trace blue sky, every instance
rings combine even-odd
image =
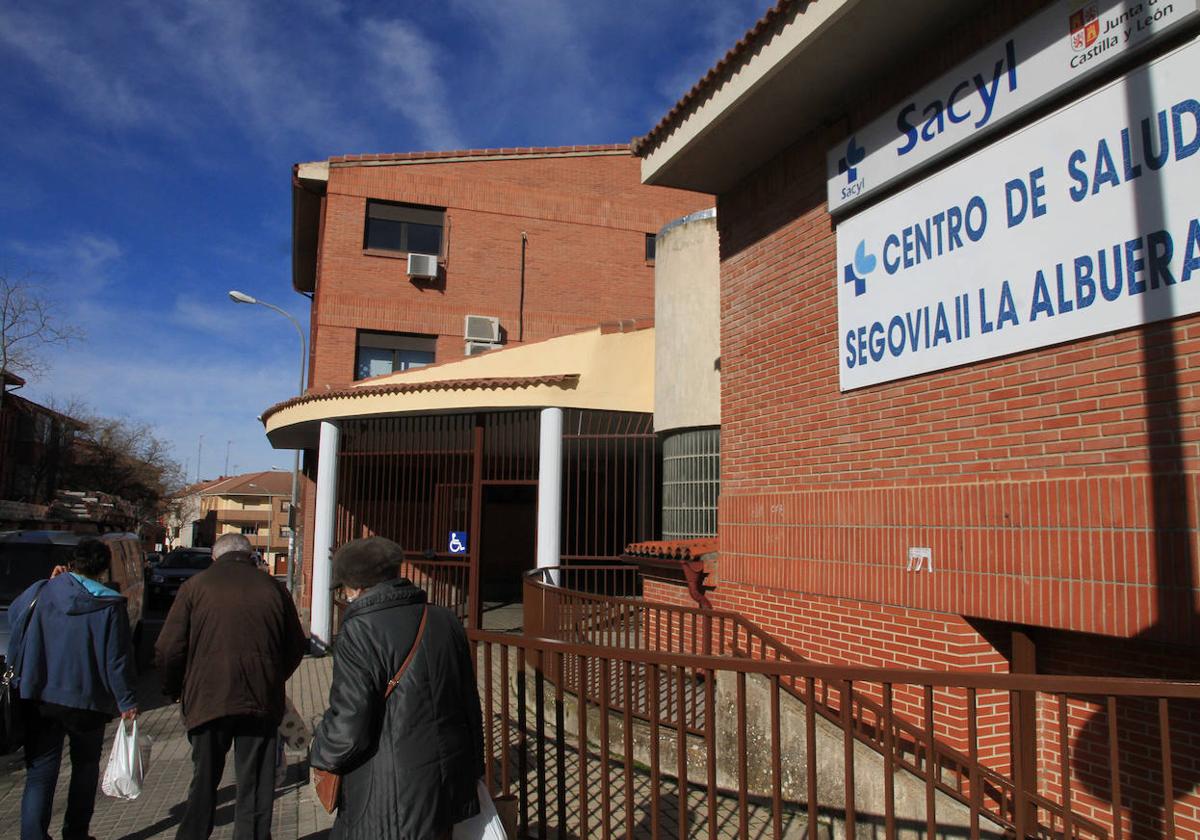
[[[445,0],[439,3],[343,2],[339,0],[139,0],[88,3],[10,0],[0,5],[0,107],[7,130],[0,132],[0,271],[39,276],[67,319],[84,327],[86,339],[49,354],[50,372],[22,392],[40,402],[81,399],[99,412],[149,422],[172,446],[191,478],[197,475],[197,444],[203,435],[200,475],[210,478],[224,471],[227,446],[230,472],[290,466],[292,453],[271,450],[255,417],[268,405],[294,395],[298,377],[299,341],[288,321],[264,308],[231,304],[225,294],[233,287],[284,307],[307,326],[308,302],[290,288],[290,174],[292,163],[347,153],[624,142],[647,131],[753,23],[772,0],[561,0]]]

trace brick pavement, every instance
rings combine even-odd
[[[145,674],[138,689],[141,706],[140,729],[155,739],[144,794],[133,802],[118,801],[99,794],[91,832],[100,840],[150,840],[174,837],[191,777],[190,749],[176,707],[163,704],[157,689],[157,675]],[[546,788],[544,794],[538,792],[535,754],[531,742],[526,777],[531,817],[536,821],[539,802],[544,796],[548,838],[578,838],[600,834],[597,809],[601,801],[599,759],[593,744],[588,756],[588,799],[593,812],[586,831],[582,831],[579,803],[579,756],[576,743],[564,745],[565,830],[558,831],[558,759],[551,738],[546,751]],[[316,840],[327,837],[332,821],[315,800],[308,785],[305,755],[288,755],[283,783],[277,787],[272,835],[275,840]],[[308,722],[326,707],[333,658],[306,658],[287,688],[302,717]],[[24,777],[19,758],[0,758],[0,826],[12,826],[16,835]],[[636,767],[633,780],[634,838],[651,837],[650,778],[645,768]],[[213,838],[225,840],[232,837],[234,781],[231,757],[220,785]],[[660,786],[659,823],[661,837],[679,837],[677,785],[665,775]],[[614,839],[625,836],[624,768],[614,761],[610,781],[611,810],[608,817]],[[755,803],[749,808],[747,840],[764,840],[771,835],[769,806]],[[690,824],[683,836],[705,835],[706,805],[701,790],[688,790]],[[718,798],[719,833],[722,838],[737,837],[736,799]],[[55,800],[51,836],[57,838],[69,779],[69,762],[65,757]],[[789,840],[802,834],[806,820],[793,807],[785,806],[783,837]],[[517,743],[515,721],[505,739],[501,720],[493,720],[495,742]],[[515,773],[518,758],[512,752],[509,771]],[[113,724],[106,735],[106,751],[112,740]]]
[[[142,796],[130,803],[98,795],[91,833],[100,840],[151,840],[155,838],[174,838],[191,778],[190,748],[176,707],[162,704],[157,688],[156,673],[145,674],[138,689],[142,712],[138,728],[154,739],[148,776]],[[315,840],[326,837],[332,820],[313,798],[307,783],[306,756],[285,754],[287,764],[283,782],[276,790],[273,830],[274,840]],[[306,659],[289,683],[289,693],[305,721],[326,707],[332,659]],[[0,760],[0,826],[13,826],[12,834],[0,830],[6,836],[16,836],[25,774],[19,758],[9,757]],[[231,755],[221,784],[213,838],[223,840],[232,837],[234,779]],[[54,804],[50,836],[58,838],[69,778],[69,763],[65,755]],[[105,759],[115,728],[113,724],[106,735]]]

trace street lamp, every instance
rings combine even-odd
[[[296,449],[294,453],[289,520],[289,543],[287,577],[289,592],[294,592],[297,545],[295,536],[296,530],[300,461],[300,450]],[[305,374],[307,351],[306,337],[303,329],[294,317],[282,308],[256,298],[237,290],[230,290],[227,295],[236,303],[261,305],[278,313],[291,322],[299,335],[301,348],[298,394],[303,397],[305,389]]]

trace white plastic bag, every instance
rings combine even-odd
[[[452,840],[508,840],[500,818],[495,808],[489,791],[483,779],[477,781],[477,794],[480,806],[480,814],[453,825]]]
[[[151,746],[150,736],[139,735],[136,718],[127,729],[124,720],[119,721],[101,785],[103,793],[116,799],[133,800],[140,796],[144,779],[148,768]]]

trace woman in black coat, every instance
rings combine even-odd
[[[376,537],[348,542],[333,558],[333,578],[350,600],[336,642],[329,707],[314,734],[310,756],[311,767],[343,774],[341,795],[332,840],[440,840],[449,836],[454,824],[478,813],[477,781],[484,773],[482,716],[466,634],[456,616],[447,609],[427,603],[426,592],[397,576],[403,555],[400,546],[389,540]],[[412,650],[413,654],[389,699],[384,692]]]

